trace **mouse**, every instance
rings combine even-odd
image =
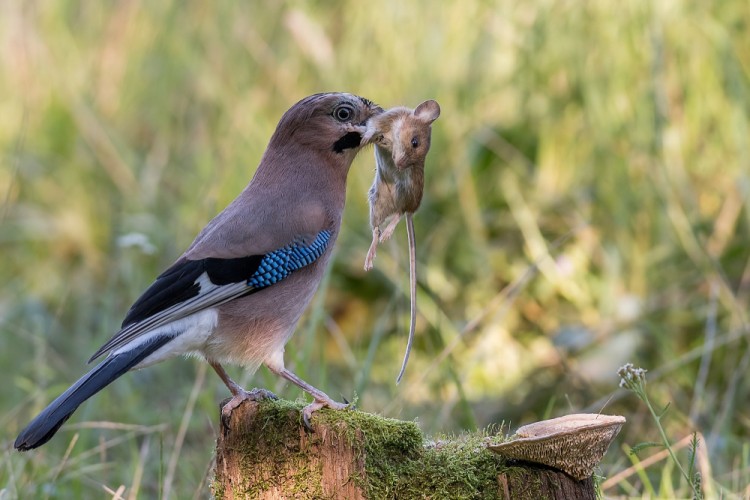
[[[374,182],[368,193],[370,209],[370,223],[372,230],[372,241],[365,260],[364,268],[367,272],[372,269],[378,243],[390,238],[402,217],[406,219],[410,273],[411,319],[406,351],[396,383],[400,383],[405,371],[413,341],[416,322],[416,247],[413,220],[413,215],[419,207],[423,196],[425,160],[431,145],[431,125],[440,115],[440,105],[434,100],[426,100],[413,109],[406,107],[395,107],[371,118],[362,134],[362,144],[375,144],[376,172]],[[387,225],[382,229],[387,220]]]

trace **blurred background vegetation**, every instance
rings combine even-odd
[[[177,257],[204,224],[239,193],[250,178],[280,115],[299,98],[319,91],[346,90],[391,107],[436,98],[442,107],[428,160],[425,201],[417,215],[420,314],[415,348],[404,381],[395,385],[409,325],[405,229],[380,250],[373,273],[361,269],[369,241],[366,195],[375,168],[370,150],[362,153],[350,171],[347,209],[332,271],[287,349],[287,366],[336,398],[359,396],[358,408],[402,419],[417,419],[427,434],[465,431],[505,421],[505,431],[542,418],[583,411],[623,414],[629,421],[601,467],[605,496],[689,496],[689,489],[668,459],[657,457],[639,474],[628,467],[660,451],[653,447],[631,456],[629,447],[659,439],[644,404],[618,388],[617,368],[628,361],[649,370],[647,389],[656,407],[670,406],[662,422],[674,444],[700,431],[699,468],[708,495],[747,495],[750,478],[750,400],[748,330],[750,279],[750,11],[746,1],[526,1],[232,2],[11,0],[0,3],[0,280],[0,357],[5,381],[0,386],[0,418],[4,456],[0,473],[1,498],[204,497],[208,494],[219,402],[229,394],[200,361],[178,359],[124,377],[84,405],[48,446],[25,455],[12,452],[12,440],[29,419],[85,371],[88,356],[115,332],[126,310],[151,280]],[[291,400],[303,395],[262,369],[251,379],[234,366],[229,371],[247,386],[262,385]],[[687,462],[688,448],[676,452]]]

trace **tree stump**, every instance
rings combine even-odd
[[[506,437],[475,434],[437,441],[427,441],[415,423],[395,420],[357,411],[331,411],[325,409],[315,413],[312,422],[315,433],[307,431],[301,421],[301,403],[268,400],[259,403],[247,401],[234,409],[229,420],[222,425],[217,444],[216,467],[212,488],[216,498],[227,499],[257,498],[267,499],[309,498],[354,499],[414,498],[595,499],[595,486],[592,477],[580,480],[548,466],[507,459],[487,448],[506,441]]]

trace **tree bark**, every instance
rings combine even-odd
[[[302,425],[300,413],[301,405],[284,401],[264,401],[260,403],[247,401],[236,408],[221,428],[217,443],[215,475],[212,486],[216,498],[236,499],[245,498],[275,499],[302,498],[361,499],[388,498],[409,499],[413,498],[596,499],[593,478],[579,481],[564,473],[546,466],[509,461],[486,448],[488,437],[476,434],[435,442],[426,440],[414,422],[398,421],[356,411],[338,411],[322,410],[313,416],[313,434]]]

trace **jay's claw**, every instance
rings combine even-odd
[[[256,388],[248,392],[242,389],[241,389],[230,399],[223,404],[221,410],[221,421],[225,428],[229,428],[229,423],[233,410],[245,401],[260,401],[268,399],[277,400],[278,398],[273,392],[260,388]]]
[[[302,417],[305,428],[310,432],[315,432],[311,424],[311,418],[313,413],[325,407],[328,407],[335,410],[340,410],[351,409],[352,405],[347,402],[344,404],[336,402],[332,400],[315,400],[314,402],[304,407],[302,411]]]

